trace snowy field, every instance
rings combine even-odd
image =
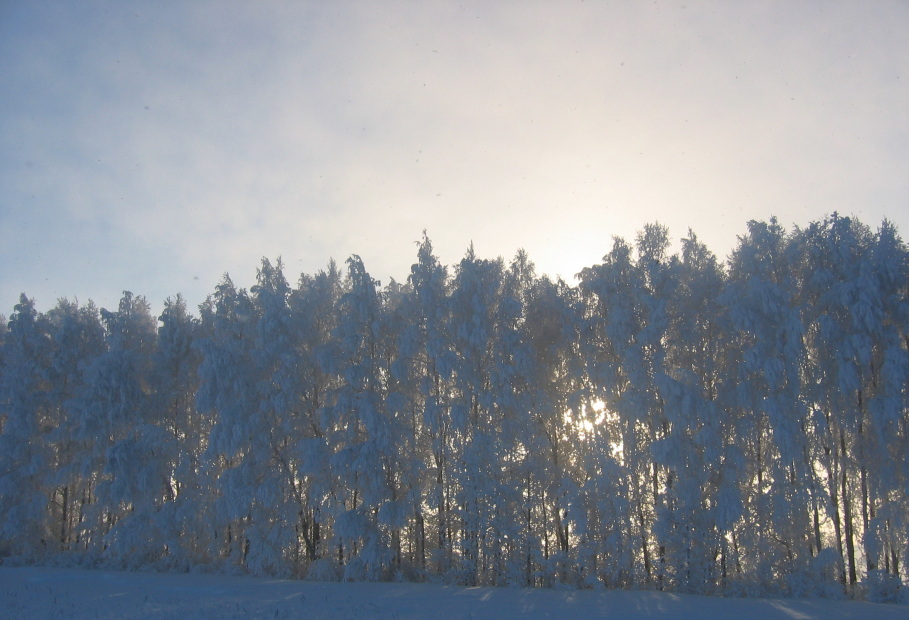
[[[426,584],[322,583],[191,574],[131,573],[34,568],[0,568],[0,617],[4,620],[99,619],[173,619],[178,620],[244,618],[279,619],[351,619],[370,618],[400,620],[421,618],[444,619],[567,618],[574,620],[593,618],[675,618],[761,620],[909,619],[909,607],[828,600],[731,599],[649,592],[482,588],[465,588]]]

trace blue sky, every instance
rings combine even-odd
[[[455,264],[473,240],[478,256],[510,258],[523,246],[542,273],[567,277],[600,260],[616,235],[630,239],[649,221],[665,223],[676,241],[691,228],[721,257],[726,257],[749,220],[777,215],[784,226],[805,225],[835,210],[876,228],[885,216],[909,235],[909,3],[903,2],[382,2],[4,2],[0,7],[0,312],[9,315],[21,291],[36,299],[39,309],[50,309],[63,296],[114,308],[124,288],[146,296],[155,308],[180,291],[194,309],[228,271],[238,286],[251,286],[261,257],[283,257],[289,281],[357,252],[374,278],[405,280],[425,228],[442,262]]]

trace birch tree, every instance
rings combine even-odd
[[[53,466],[53,456],[49,449],[48,436],[52,411],[48,378],[52,343],[46,318],[36,310],[34,301],[23,293],[11,316],[5,341],[3,374],[0,378],[0,403],[3,407],[0,440],[0,549],[1,554],[17,553],[27,557],[43,554],[46,541],[55,539],[47,513],[48,497],[47,481]]]

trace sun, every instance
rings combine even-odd
[[[564,415],[564,421],[567,428],[577,437],[583,439],[587,439],[591,438],[597,434],[597,430],[606,420],[608,416],[608,410],[605,403],[599,399],[595,399],[582,405],[579,411],[568,409]]]
[[[582,442],[606,442],[610,447],[611,456],[619,462],[623,461],[623,444],[621,440],[621,435],[617,431],[619,420],[618,414],[610,409],[604,401],[595,398],[582,406],[579,413],[573,410],[567,410],[564,415],[564,420],[567,438]]]

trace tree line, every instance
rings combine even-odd
[[[909,253],[893,225],[885,221],[875,232],[857,220],[833,214],[802,229],[786,230],[775,220],[751,222],[724,263],[690,232],[674,254],[666,228],[647,224],[631,244],[617,237],[601,263],[581,270],[577,285],[539,275],[523,250],[510,262],[477,258],[472,247],[453,269],[440,264],[425,233],[406,282],[379,286],[357,255],[289,285],[281,261],[262,260],[254,287],[238,288],[226,275],[194,317],[180,296],[167,300],[157,320],[144,297],[125,292],[116,311],[62,299],[43,314],[25,294],[0,329],[0,560],[171,570],[222,570],[326,580],[435,580],[463,584],[645,588],[701,593],[861,596],[893,601],[909,573]]]

